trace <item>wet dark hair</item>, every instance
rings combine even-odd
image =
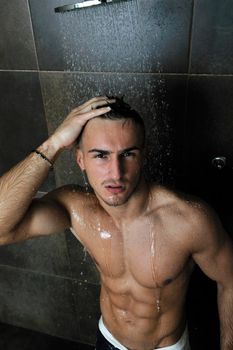
[[[96,118],[111,120],[125,120],[125,121],[129,120],[133,122],[134,124],[139,126],[141,131],[142,137],[142,143],[144,146],[145,140],[145,125],[143,120],[139,113],[135,110],[128,104],[122,99],[125,97],[107,96],[109,100],[110,99],[114,99],[117,101],[114,103],[112,103],[108,105],[111,109],[112,110],[107,113],[99,116]],[[84,127],[82,131],[77,140],[77,145],[79,144],[82,136],[83,131],[85,127]],[[98,108],[102,108],[102,106],[100,107],[96,107]]]

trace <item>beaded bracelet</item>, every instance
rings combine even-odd
[[[42,153],[36,149],[31,151],[39,155],[40,157],[48,162],[50,166],[50,169],[52,172],[53,168],[53,163]]]

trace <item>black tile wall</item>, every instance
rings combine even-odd
[[[40,70],[70,70],[99,72],[104,71],[119,72],[187,72],[188,66],[189,33],[192,10],[192,1],[164,0],[130,0],[121,3],[96,7],[60,14],[54,12],[54,8],[65,3],[61,0],[40,0],[30,0],[31,10]]]
[[[71,270],[72,277],[81,282],[97,284],[101,283],[100,282],[99,275],[98,271],[93,262],[90,256],[83,246],[79,242],[73,235],[70,231],[67,231],[66,234],[67,239],[67,243],[69,254]]]
[[[43,333],[7,324],[0,323],[0,335],[1,333],[0,342],[0,348],[7,350],[54,350],[52,349],[61,350],[92,350],[96,349],[93,346],[85,344],[81,344],[76,341],[65,340],[60,338],[47,335]]]
[[[97,327],[100,314],[99,300],[100,288],[99,286],[83,282],[78,281],[74,281],[74,285],[79,285],[74,294],[76,302],[77,308],[77,313],[79,322],[80,336],[80,341],[91,344],[95,344]]]
[[[45,237],[42,237],[15,244],[3,246],[0,247],[0,265],[7,265],[38,272],[69,277],[71,277],[71,273],[65,237],[63,233],[59,234]]]
[[[0,69],[13,69],[28,70],[37,69],[37,62],[32,30],[31,21],[27,0],[14,0],[10,1],[6,0],[1,0],[0,21],[1,25],[0,36]]]
[[[15,71],[7,72],[2,71],[0,74],[0,135],[0,174],[2,174],[25,157],[33,149],[39,145],[48,137],[47,128],[44,112],[39,80],[37,73],[13,72]],[[42,187],[42,190],[48,190],[54,187],[53,175],[51,173],[47,181]]]
[[[0,266],[0,318],[1,322],[10,323],[19,326],[23,324],[25,328],[36,330],[56,336],[72,339],[77,339],[79,335],[74,303],[72,280],[43,274],[36,274],[25,270]]]
[[[70,262],[72,278],[74,278],[80,282],[91,283],[98,285],[100,283],[98,271],[93,262],[90,256],[83,246],[79,242],[73,235],[70,231],[66,232],[67,245],[69,253]]]
[[[231,0],[220,1],[218,0],[198,0],[194,1],[195,5],[193,29],[192,51],[191,70],[192,73],[230,74],[233,73],[233,8]]]
[[[233,137],[233,123],[232,114],[233,102],[232,98],[233,84],[233,76],[192,76],[189,82],[189,93],[186,141],[186,168],[189,174],[189,187],[195,194],[199,194],[213,206],[214,206],[221,217],[225,227],[231,234],[233,227],[232,217],[233,213],[232,208],[229,204],[233,195],[232,181],[233,171],[233,157],[232,153]],[[226,157],[226,165],[221,171],[212,166],[212,158],[221,156]]]
[[[233,45],[232,41],[233,5],[231,0],[222,1],[214,0],[135,0],[62,14],[56,14],[53,8],[66,3],[62,0],[1,0],[0,17],[0,175],[25,156],[49,136],[72,108],[94,96],[102,94],[124,95],[126,101],[142,114],[148,130],[148,146],[145,170],[147,178],[151,180],[157,179],[163,182],[172,181],[173,177],[182,182],[183,187],[206,198],[219,212],[226,228],[233,231],[232,210],[228,204],[232,198],[232,97]],[[99,276],[89,257],[70,232],[0,248],[0,320],[66,338],[94,344],[99,310]],[[62,153],[56,163],[55,173],[57,186],[69,183],[83,183],[82,175],[75,164],[74,152],[70,150]],[[214,155],[226,155],[227,167],[221,172],[214,171],[210,161]],[[40,190],[45,192],[55,188],[54,178],[51,174]]]
[[[233,104],[232,94],[233,88],[233,76],[224,77],[214,76],[195,76],[190,78],[189,83],[189,96],[188,107],[187,130],[187,138],[188,144],[186,148],[188,152],[188,166],[191,171],[202,172],[206,167],[210,165],[213,157],[221,155],[226,156],[229,166],[233,168],[233,156],[232,152],[233,138],[233,120],[232,116]]]

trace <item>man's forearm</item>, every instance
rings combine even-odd
[[[110,111],[110,107],[106,105],[115,101],[104,97],[96,97],[71,111],[67,117],[50,138],[36,149],[46,156],[33,153],[7,173],[0,178],[0,237],[12,230],[20,223],[26,212],[35,194],[47,175],[50,168],[49,160],[53,162],[61,150],[72,147],[75,143],[85,124],[91,119],[102,115]]]
[[[218,286],[218,304],[220,321],[221,343],[221,350],[233,350],[233,321],[232,317],[233,313],[233,284],[231,280],[231,287],[227,288],[221,287],[223,286]]]
[[[42,158],[39,154],[32,152],[29,156],[14,167],[0,178],[0,236],[10,231],[21,221],[27,210],[33,198],[41,185],[47,176],[51,166],[47,160]],[[58,153],[58,151],[50,139],[37,148],[37,149],[53,162]]]

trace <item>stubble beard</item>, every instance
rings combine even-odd
[[[95,194],[99,201],[102,201],[107,205],[111,207],[117,207],[126,204],[130,198],[134,195],[138,188],[142,178],[141,173],[135,185],[129,193],[124,197],[118,197],[118,195],[112,195],[107,198],[104,198],[104,197],[100,195],[94,190]]]

